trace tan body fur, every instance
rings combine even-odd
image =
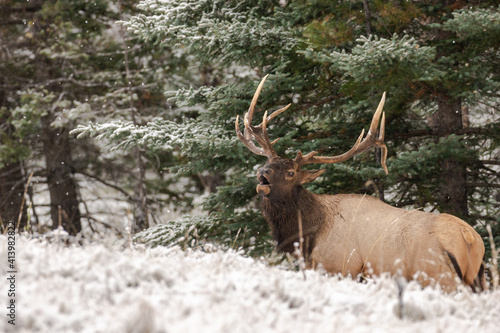
[[[326,169],[314,170],[302,168],[311,164],[331,164],[345,161],[373,147],[380,149],[381,165],[387,174],[387,148],[384,142],[385,130],[384,93],[374,114],[366,137],[363,130],[353,146],[345,153],[334,156],[318,156],[317,150],[304,155],[300,150],[294,160],[280,157],[272,147],[278,140],[270,141],[267,131],[267,123],[287,109],[289,105],[275,111],[270,115],[265,112],[260,125],[253,126],[252,122],[258,97],[266,79],[266,75],[257,88],[249,108],[243,120],[245,126],[243,134],[239,126],[239,117],[236,118],[235,129],[239,140],[253,153],[267,157],[266,164],[257,171],[257,191],[261,198],[262,212],[270,227],[279,251],[295,253],[294,244],[304,237],[301,247],[307,265],[313,269],[320,265],[329,273],[356,276],[378,275],[385,272],[403,276],[408,280],[415,279],[425,286],[438,283],[447,291],[456,290],[460,281],[476,289],[484,289],[486,285],[482,260],[485,250],[482,240],[473,228],[459,218],[446,214],[431,214],[416,210],[406,210],[390,206],[373,197],[360,195],[318,195],[305,190],[302,185],[313,181],[323,173]]]
[[[368,275],[379,275],[386,271],[393,275],[400,274],[408,280],[416,279],[424,286],[438,282],[447,291],[455,290],[457,286],[457,273],[446,251],[455,257],[465,284],[472,286],[480,268],[485,249],[481,238],[467,223],[456,217],[446,214],[433,214],[415,210],[408,210],[392,207],[373,197],[360,195],[314,195],[326,212],[326,216],[333,217],[319,226],[316,236],[315,245],[309,259],[309,265],[313,267],[321,264],[328,273],[338,273],[355,277],[359,274]],[[480,281],[478,287],[484,286],[484,281]]]

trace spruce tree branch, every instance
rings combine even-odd
[[[485,220],[496,222],[498,220],[494,217],[490,216],[486,216],[478,214],[470,214],[469,216],[472,218],[476,219],[480,219]]]
[[[25,4],[19,5],[10,5],[4,4],[0,5],[0,10],[6,13],[16,13],[33,12],[37,12],[42,9],[43,1],[33,1],[31,2],[25,2]]]
[[[443,133],[429,129],[425,130],[419,130],[401,133],[392,133],[390,136],[395,139],[406,139],[415,137],[432,136],[439,136],[437,137],[443,136]],[[482,128],[471,127],[467,128],[464,128],[456,131],[454,134],[460,135],[465,134],[482,134],[486,135],[495,133],[497,131],[493,128]]]
[[[491,175],[494,176],[500,176],[500,172],[491,168],[486,166],[486,164],[482,161],[474,161],[470,163],[479,165],[479,168],[485,171]],[[500,161],[493,161],[491,162],[495,162],[490,164],[496,165],[500,165]],[[479,172],[476,173],[479,174]]]
[[[25,22],[25,20],[16,18],[11,18],[9,19],[4,21],[0,21],[0,26],[4,26],[17,25],[24,24]],[[0,7],[0,11],[2,10]]]
[[[104,180],[99,177],[88,173],[84,171],[79,170],[75,172],[86,177],[91,178],[103,184],[116,190],[125,195],[127,199],[132,199],[132,197],[127,191],[120,187],[114,184],[112,184]]]
[[[478,162],[483,164],[496,165],[500,165],[500,161],[498,160],[479,160]]]
[[[408,200],[406,201],[400,201],[395,204],[395,207],[401,208],[402,207],[406,207],[412,205],[414,205],[418,202],[415,200]]]
[[[367,0],[363,0],[364,11],[365,17],[365,25],[367,36],[368,37],[370,37],[371,33],[371,27],[370,20],[371,16],[369,8],[368,1]]]
[[[485,183],[479,182],[468,182],[465,184],[469,187],[478,187],[495,188],[500,188],[500,184]]]
[[[329,96],[325,98],[315,102],[305,103],[303,103],[299,106],[298,107],[303,111],[316,106],[320,106],[327,103],[337,99],[339,97],[336,95],[332,95],[334,96]]]

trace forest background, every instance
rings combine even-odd
[[[319,151],[321,155],[338,154],[348,150],[363,128],[367,128],[382,93],[386,91],[386,142],[389,149],[388,176],[379,165],[377,152],[371,151],[344,163],[324,166],[328,172],[307,187],[316,193],[368,193],[398,207],[450,213],[467,221],[484,237],[488,259],[491,252],[486,226],[491,225],[495,242],[500,249],[500,49],[500,12],[496,1],[403,1],[255,0],[237,1],[215,0],[129,1],[95,0],[1,1],[0,6],[0,219],[2,231],[13,221],[20,232],[42,233],[62,226],[70,235],[91,239],[114,235],[154,244],[181,243],[186,246],[198,246],[208,241],[242,249],[250,255],[269,253],[273,247],[268,228],[259,212],[255,172],[266,161],[241,145],[234,132],[235,116],[245,114],[260,78],[270,74],[259,102],[257,111],[272,110],[292,102],[292,107],[268,126],[272,139],[282,137],[275,147],[280,156],[294,156],[297,151]]]

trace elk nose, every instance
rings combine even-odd
[[[258,174],[261,175],[268,176],[272,174],[273,172],[274,171],[270,168],[263,168],[265,167],[258,169]]]

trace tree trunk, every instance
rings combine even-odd
[[[440,169],[439,172],[439,183],[438,204],[440,211],[463,217],[468,216],[466,178],[466,167],[462,162],[451,159],[442,159],[438,161]],[[445,137],[463,128],[462,115],[462,104],[460,99],[453,99],[444,93],[440,93],[437,100],[438,106],[437,112],[430,117],[429,122],[432,129]]]
[[[17,162],[6,165],[0,169],[0,218],[5,229],[8,223],[13,223],[14,226],[17,226],[19,215],[21,212],[21,207],[23,212],[19,225],[19,231],[23,230],[27,223],[26,212],[26,205],[22,207],[22,201],[24,193],[25,178],[22,172],[21,162]]]
[[[137,147],[135,152],[136,156],[136,160],[138,172],[137,173],[137,181],[136,185],[134,203],[135,201],[134,223],[133,232],[137,233],[149,228],[147,196],[145,180],[146,180],[146,170],[145,165],[143,159],[143,155],[142,151]]]
[[[0,163],[0,221],[4,229],[8,223],[12,223],[17,226],[19,216],[21,208],[24,191],[25,178],[22,169],[22,163],[17,156],[2,155]],[[3,112],[0,111],[0,145],[7,145],[9,149],[15,150],[18,140],[13,139],[13,134],[15,129],[9,121],[10,114],[7,110],[7,93],[4,87],[7,80],[0,75],[0,103],[0,108],[5,107]],[[26,216],[26,206],[22,207],[23,213],[19,225],[19,230],[23,230],[26,225],[27,220]]]
[[[137,175],[136,173],[137,180],[134,192],[134,224],[132,228],[132,233],[137,233],[149,228],[149,212],[147,200],[146,177],[146,166],[143,159],[144,153],[140,147],[137,147],[134,152],[135,156],[137,171]],[[138,119],[140,115],[133,101],[133,90],[131,84],[128,52],[128,48],[125,42],[124,47],[124,61],[126,73],[126,77],[128,84],[127,90],[128,90],[130,101],[131,116],[134,125],[139,125]],[[122,29],[123,37],[127,36],[125,30]]]
[[[367,36],[365,37],[370,37],[371,33],[371,27],[370,20],[371,16],[368,3],[368,0],[363,0],[364,11],[365,17],[365,24],[366,32]]]
[[[466,164],[452,158],[442,159],[438,161],[439,166],[438,203],[439,211],[449,213],[464,218],[468,216],[467,188],[466,187]],[[447,137],[452,134],[457,133],[463,129],[462,108],[462,102],[460,98],[451,98],[448,88],[442,86],[438,88],[437,99],[438,109],[436,113],[429,117],[429,124],[432,130],[440,134],[440,137]],[[445,55],[462,52],[461,47],[457,42],[451,44],[444,42],[453,38],[452,32],[439,29],[434,31],[434,40],[439,43],[436,49],[437,53],[436,57],[436,61]],[[452,1],[439,2],[434,0],[434,3],[440,3],[444,6],[449,6]],[[454,71],[453,67],[448,70]]]
[[[52,227],[54,229],[61,225],[69,234],[74,235],[81,231],[81,215],[78,207],[79,203],[77,196],[77,186],[73,176],[69,135],[66,128],[59,128],[50,126],[50,119],[47,117],[41,120],[44,128],[43,150],[46,161],[47,183],[50,195],[50,207],[51,217],[53,222]]]

